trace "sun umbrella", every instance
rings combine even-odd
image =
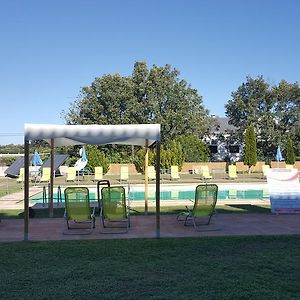
[[[79,152],[81,156],[81,158],[76,161],[75,166],[75,167],[77,171],[81,171],[86,165],[88,160],[87,159],[86,153],[85,151],[85,147],[83,146],[80,150]]]
[[[81,150],[81,160],[83,161],[87,161],[86,153],[85,148],[85,146],[83,146]]]
[[[280,146],[278,146],[277,149],[276,155],[276,159],[277,161],[281,161],[284,160],[283,156],[282,155]]]
[[[37,151],[36,149],[32,157],[32,165],[35,166],[40,166],[44,163],[43,162],[38,152]]]
[[[278,146],[277,149],[276,156],[275,157],[277,161],[277,167],[279,167],[279,161],[285,160],[284,159],[282,155],[280,146]]]

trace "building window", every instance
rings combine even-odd
[[[209,147],[211,154],[213,154],[218,153],[218,149],[217,145],[210,145],[207,147]]]
[[[240,151],[240,147],[237,145],[229,145],[229,152],[232,153],[239,153]]]

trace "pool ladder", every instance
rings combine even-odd
[[[50,188],[50,184],[48,184],[48,192],[47,194],[47,190],[46,186],[43,186],[43,196],[42,201],[43,199],[42,205],[44,208],[45,204],[48,204],[49,202],[49,196],[48,198]],[[61,188],[62,187],[58,186],[57,191],[57,205],[58,207],[61,202],[62,204],[62,195]]]

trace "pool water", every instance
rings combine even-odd
[[[255,189],[244,190],[229,189],[225,190],[218,190],[218,200],[235,199],[243,199],[247,200],[254,199],[260,199],[269,198],[269,193],[265,190],[261,189],[253,190]],[[174,190],[170,191],[164,190],[160,192],[160,199],[163,200],[178,200],[176,201],[185,200],[193,200],[195,196],[195,189],[191,190]],[[144,191],[130,191],[128,197],[129,201],[144,201]],[[32,203],[43,203],[43,192],[35,195],[30,198]],[[97,201],[97,193],[91,189],[90,194],[90,201]],[[155,201],[155,191],[148,191],[148,200],[151,201],[151,200]],[[58,197],[56,192],[53,196],[54,202],[57,202]],[[61,197],[61,201],[64,202],[64,194],[62,193]]]
[[[264,198],[265,192],[262,190],[218,190],[218,200],[235,199],[260,199]],[[161,200],[187,200],[195,198],[195,191],[178,191],[161,191],[160,196]],[[129,199],[133,201],[139,201],[144,200],[144,192],[134,192],[129,194]],[[155,200],[155,192],[149,192],[148,195],[149,200]]]

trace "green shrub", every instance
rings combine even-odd
[[[203,142],[197,137],[192,135],[183,135],[176,138],[176,141],[180,143],[185,157],[185,161],[190,162],[207,162],[209,159],[210,155],[210,151],[207,145]]]
[[[145,150],[144,148],[139,150],[135,153],[133,160],[134,166],[135,164],[136,170],[140,173],[144,173],[145,163]],[[148,161],[148,165],[154,165],[155,163],[155,155],[153,150],[149,150]]]
[[[94,172],[95,167],[100,166],[102,166],[103,170],[104,175],[105,174],[108,172],[109,168],[109,160],[108,160],[103,152],[99,150],[98,146],[91,145],[87,145],[86,147],[87,157],[88,161],[87,168],[91,173],[95,173]]]
[[[178,165],[180,171],[182,167],[185,160],[185,156],[183,152],[182,147],[180,143],[175,141],[171,141],[167,148],[162,148],[161,151],[161,168],[165,169],[169,169],[173,165]]]
[[[9,166],[17,159],[14,157],[1,157],[0,160],[0,165],[3,166]]]

